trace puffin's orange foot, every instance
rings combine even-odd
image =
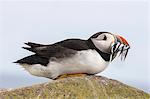
[[[78,74],[65,74],[61,75],[57,78],[55,79],[58,79],[70,77],[75,77],[86,76],[88,74],[84,74],[80,73]]]

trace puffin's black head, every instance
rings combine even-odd
[[[97,33],[96,33],[89,38],[89,40],[91,40],[95,47],[100,51],[104,53],[105,53],[105,54],[110,56],[109,60],[111,60],[111,61],[116,57],[118,52],[120,52],[121,56],[122,56],[121,59],[123,58],[125,59],[127,55],[128,51],[128,50],[130,47],[128,43],[123,37],[116,35],[113,34],[109,32],[99,32]]]

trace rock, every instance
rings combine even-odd
[[[138,89],[131,87],[120,82],[115,80],[109,79],[105,77],[97,76],[82,76],[78,77],[69,77],[60,79],[45,83],[22,88],[10,90],[11,91],[4,91],[0,92],[0,99],[59,99],[57,98],[62,99],[150,99],[150,95]]]
[[[11,88],[7,89],[0,89],[0,93],[3,92],[11,90]]]

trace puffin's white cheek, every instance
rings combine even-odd
[[[105,41],[99,41],[94,39],[92,40],[97,49],[98,49],[103,52],[108,53],[108,46]]]
[[[94,45],[99,49],[101,49],[104,45],[103,43],[102,45],[102,41],[94,40],[93,41]]]
[[[102,51],[108,53],[110,53],[111,48],[111,44],[109,42],[103,41],[105,42],[101,42],[100,49]]]
[[[106,43],[102,43],[100,47],[102,48],[100,49],[104,49],[102,50],[107,51],[109,47],[110,46]]]

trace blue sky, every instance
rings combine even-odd
[[[14,61],[21,58],[31,54],[33,54],[20,48],[25,45],[22,43],[30,41],[34,42],[47,44],[52,43],[69,38],[76,38],[87,39],[96,32],[101,31],[106,31],[121,35],[127,39],[131,46],[131,49],[125,62],[121,62],[119,58],[109,65],[107,69],[103,72],[97,75],[102,75],[110,78],[118,80],[124,83],[137,88],[141,89],[145,91],[150,92],[150,70],[148,62],[148,41],[149,37],[148,32],[148,2],[144,1],[77,1],[79,0],[73,1],[27,1],[21,0],[23,1],[1,1],[0,4],[0,67],[0,88],[15,88],[44,82],[49,81],[49,79],[38,77],[33,76],[26,72],[21,66],[11,63]]]

